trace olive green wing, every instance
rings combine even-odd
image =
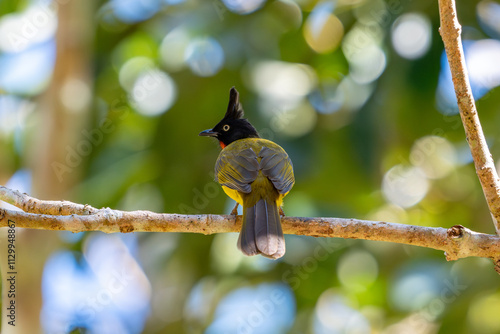
[[[258,155],[261,159],[260,164],[260,168],[263,174],[269,178],[279,193],[284,194],[289,192],[294,184],[295,180],[293,170],[293,165],[287,153],[282,148],[278,146],[278,148],[263,147],[260,151]]]
[[[257,154],[250,148],[246,149],[241,151],[227,151],[223,150],[219,156],[215,166],[215,179],[222,185],[235,190],[245,193],[251,193],[251,183],[257,178],[259,171],[259,164],[257,158]]]

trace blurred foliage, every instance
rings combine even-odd
[[[215,125],[224,114],[231,85],[239,90],[246,116],[264,136],[284,146],[295,166],[296,184],[284,202],[286,214],[296,216],[352,217],[445,228],[460,224],[478,232],[495,233],[471,159],[457,111],[446,107],[438,91],[443,46],[438,32],[439,15],[436,1],[362,0],[323,1],[133,1],[97,1],[95,5],[94,28],[92,106],[87,129],[79,136],[93,147],[78,166],[83,176],[66,199],[99,207],[174,213],[213,214],[229,213],[232,204],[213,180],[213,166],[220,150],[217,144],[196,134]],[[235,235],[139,234],[133,253],[151,285],[150,307],[145,326],[129,333],[220,333],[221,328],[234,333],[319,333],[500,333],[496,312],[500,309],[498,278],[490,260],[466,259],[447,264],[442,252],[386,243],[287,236],[287,254],[281,261],[243,257],[237,252]],[[34,92],[10,92],[8,82],[0,85],[4,94],[0,103],[1,156],[0,179],[4,183],[18,170],[27,167],[31,134],[37,131],[38,96],[44,87]],[[494,40],[499,36],[482,9],[500,21],[499,5],[491,1],[458,1],[457,8],[465,40]],[[498,68],[489,68],[493,83],[477,102],[484,131],[494,157],[499,157],[500,93],[496,87]],[[0,15],[22,13],[29,6],[42,6],[42,2],[1,1]],[[79,241],[66,238],[62,246],[81,256],[92,234]],[[31,106],[19,126],[8,127],[8,116],[29,102]],[[84,328],[86,323],[75,322],[72,326]],[[10,54],[4,50],[0,63]],[[78,90],[70,97],[78,101]],[[13,97],[22,102],[9,103]]]

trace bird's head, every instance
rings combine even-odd
[[[222,120],[212,128],[201,132],[199,135],[204,136],[214,137],[218,139],[221,147],[223,148],[237,140],[247,138],[260,138],[256,130],[247,119],[244,119],[244,112],[239,101],[239,93],[233,86],[230,91],[230,98],[226,114]]]

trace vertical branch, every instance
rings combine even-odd
[[[467,140],[471,151],[476,171],[488,204],[491,213],[493,217],[496,231],[500,235],[500,182],[496,171],[495,166],[484,136],[470,86],[460,34],[461,34],[461,27],[458,21],[457,16],[456,8],[454,0],[439,0],[440,20],[440,33],[443,40],[451,72],[458,105]]]

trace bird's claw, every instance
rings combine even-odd
[[[237,210],[239,205],[237,202],[236,204],[232,211],[231,210],[231,215],[236,216],[238,215],[238,210]]]
[[[284,212],[282,207],[279,207],[279,212],[280,216],[284,216],[282,217],[286,216]]]

